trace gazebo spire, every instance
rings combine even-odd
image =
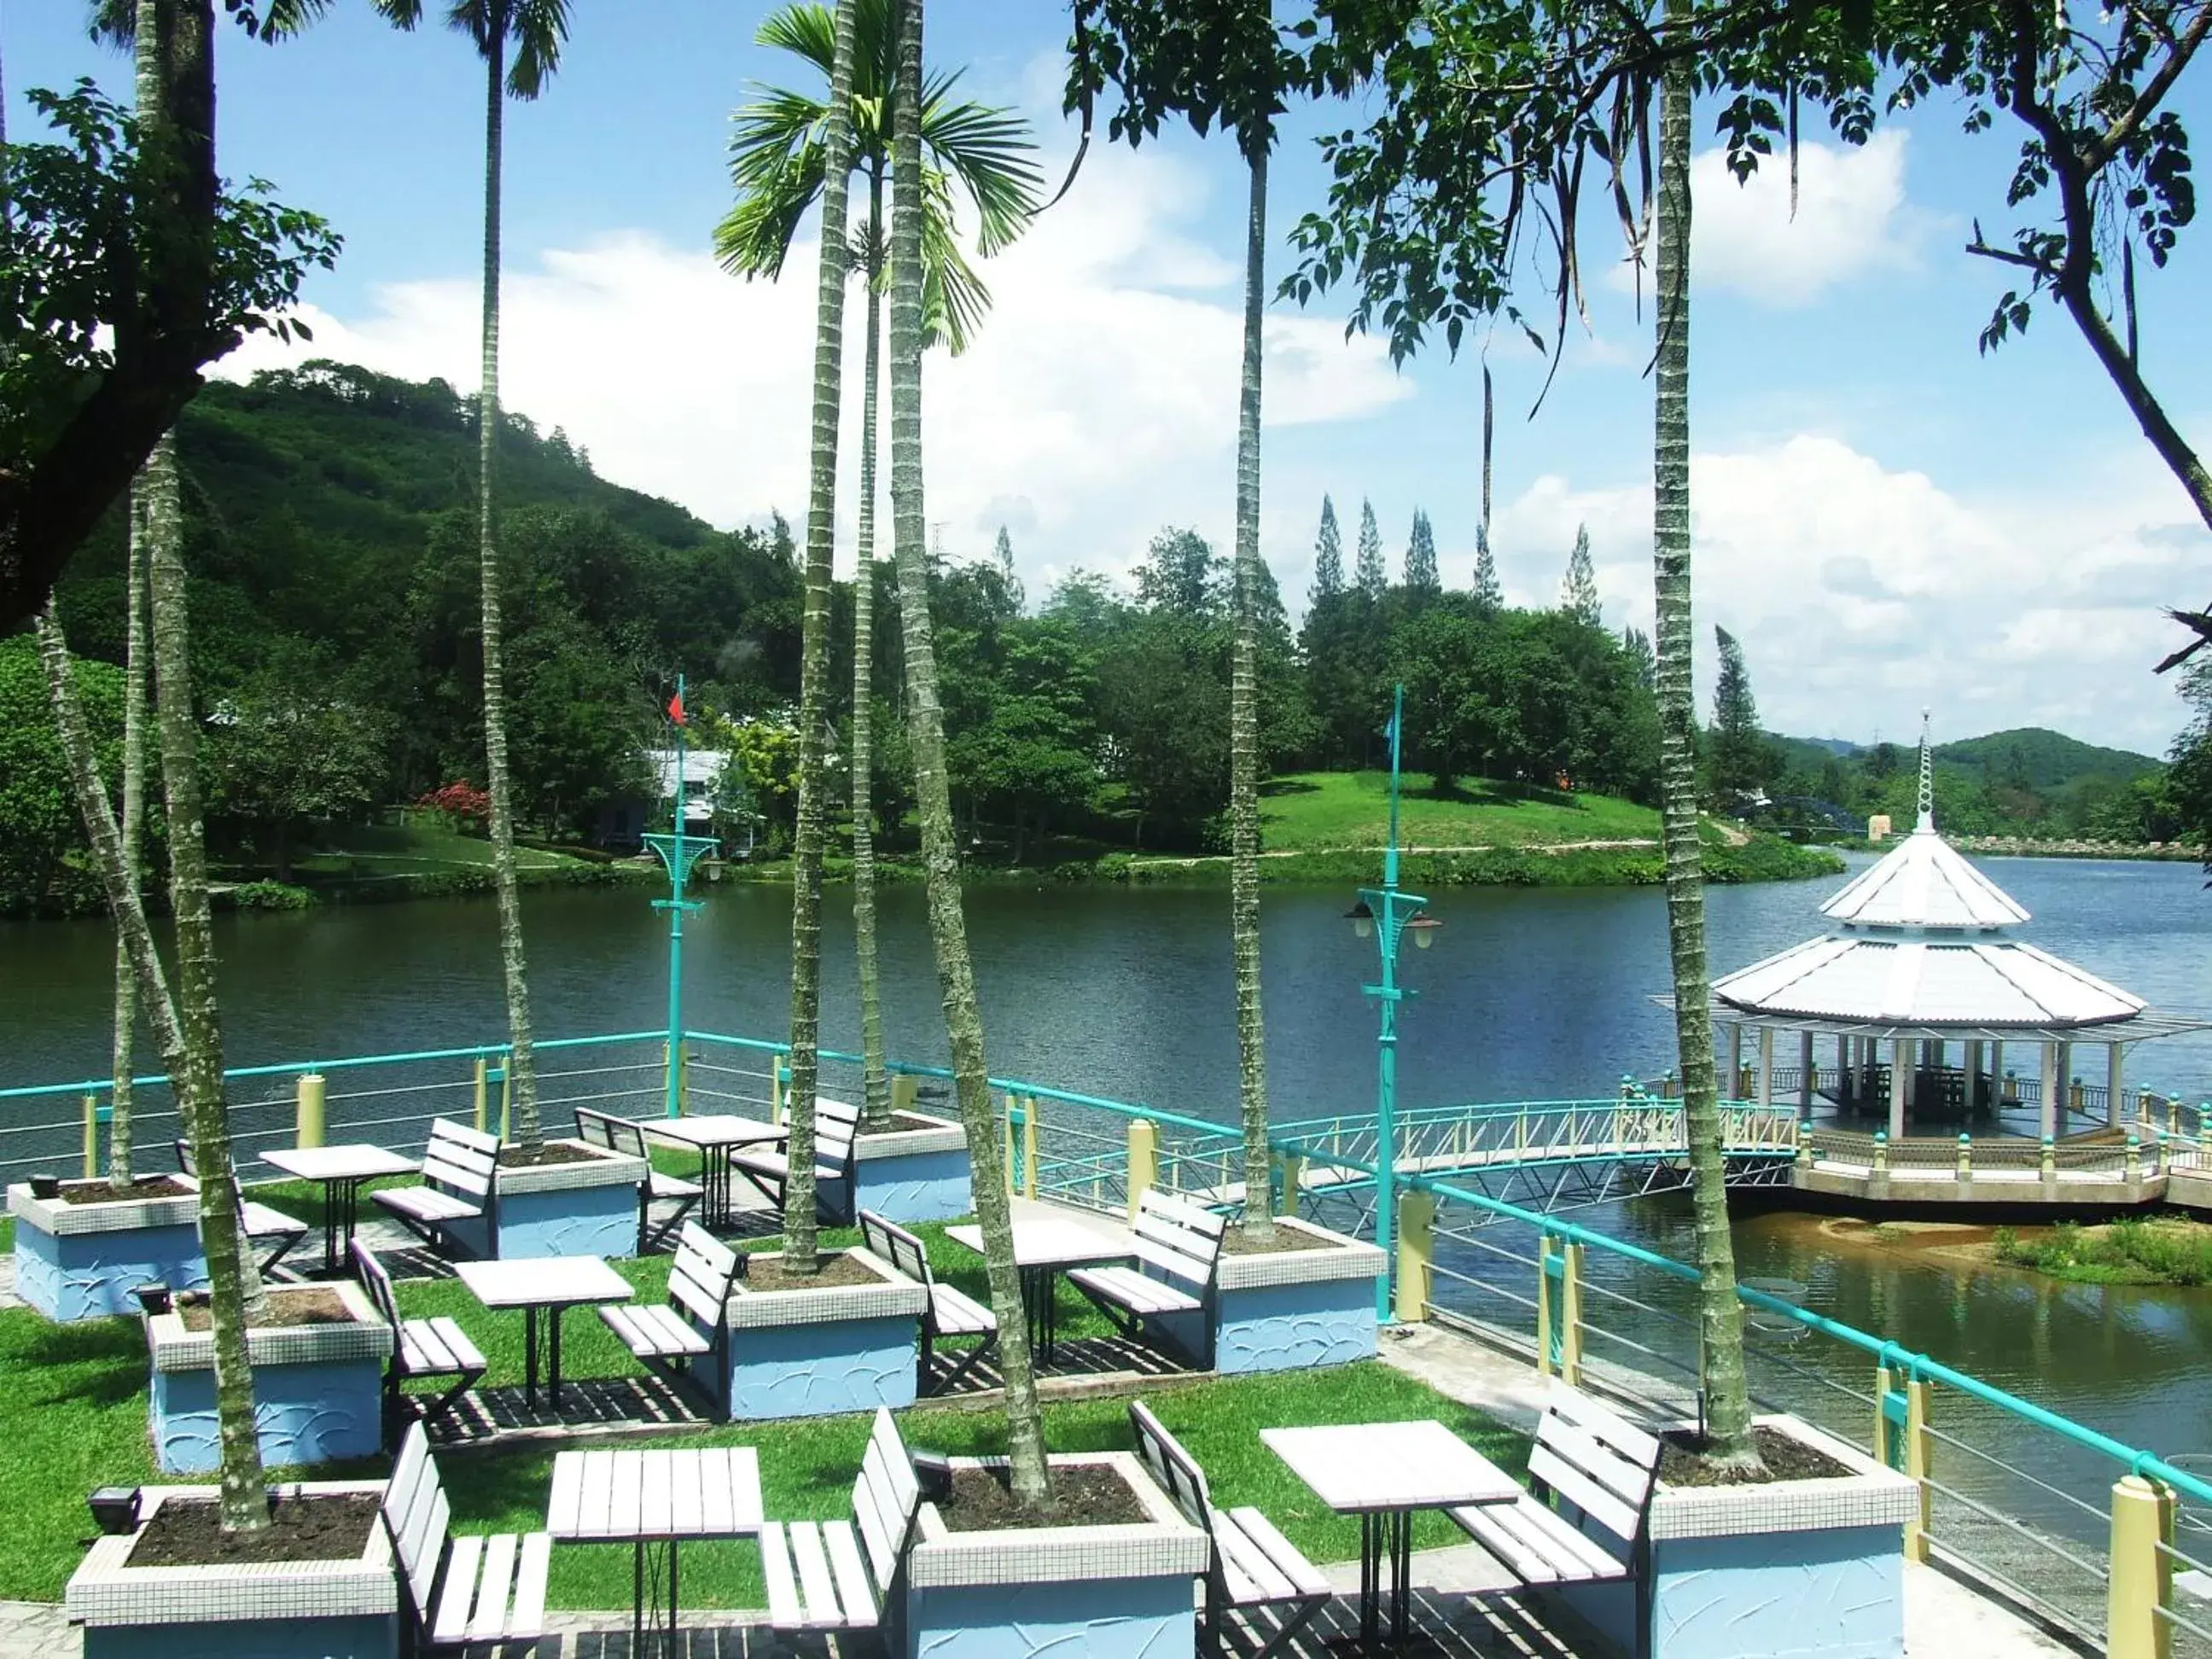
[[[1931,711],[1924,707],[1918,761],[1918,780],[1916,832],[1932,832],[1934,829],[1932,765],[1932,747],[1929,736]]]

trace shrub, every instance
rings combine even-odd
[[[278,911],[295,911],[307,908],[315,903],[315,896],[307,889],[270,879],[265,879],[240,885],[231,890],[231,901],[234,908],[240,910]]]

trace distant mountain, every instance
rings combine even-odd
[[[2047,792],[2063,789],[2081,779],[2098,778],[2125,782],[2162,769],[2162,762],[2146,755],[2088,744],[2046,728],[2031,727],[2002,732],[1936,746],[1937,761],[1973,776],[1990,787]]]

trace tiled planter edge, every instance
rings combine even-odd
[[[964,1131],[956,1121],[907,1111],[906,1119],[927,1121],[930,1127],[859,1136],[855,1141],[855,1211],[867,1210],[899,1223],[957,1219],[973,1212],[972,1185]]]
[[[865,1251],[850,1252],[882,1281],[877,1284],[795,1291],[754,1291],[740,1279],[727,1304],[729,1341],[724,1398],[732,1420],[752,1420],[904,1407],[914,1403],[921,1316],[928,1299],[926,1289]],[[755,1261],[779,1260],[781,1255],[762,1255]]]
[[[198,1197],[191,1194],[109,1203],[80,1205],[33,1197],[27,1182],[7,1188],[9,1214],[15,1219],[16,1291],[27,1304],[56,1322],[70,1322],[139,1312],[131,1291],[140,1285],[158,1281],[179,1290],[206,1287],[206,1262],[198,1232]]]

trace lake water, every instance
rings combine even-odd
[[[2063,1286],[1806,1216],[1768,1213],[1739,1224],[1741,1270],[1806,1284],[1809,1306],[1952,1363],[2136,1444],[2184,1455],[2212,1448],[2212,1291]],[[969,911],[993,1071],[1206,1117],[1232,1116],[1236,1074],[1226,891],[993,884],[970,892]],[[1421,993],[1401,1020],[1401,1097],[1415,1103],[1607,1094],[1625,1071],[1647,1076],[1671,1063],[1669,1018],[1650,1000],[1668,987],[1662,895],[1653,890],[1459,890],[1440,896],[1435,949],[1405,955],[1404,978]],[[495,1042],[501,1022],[492,904],[474,899],[219,920],[228,1060],[236,1065]],[[2168,1009],[2212,1013],[2212,902],[2194,865],[2012,860],[1982,863],[2034,915],[2022,936]],[[1349,893],[1282,889],[1264,895],[1263,927],[1272,1100],[1285,1120],[1367,1108],[1373,1096],[1374,1015],[1358,987],[1375,974],[1374,951],[1341,920]],[[653,1029],[665,1021],[666,930],[646,890],[549,892],[526,899],[538,1026],[543,1036]],[[106,1070],[112,943],[100,924],[0,924],[0,1086],[98,1076]],[[709,889],[687,936],[687,1023],[694,1028],[773,1038],[787,1027],[788,894],[778,888],[732,884]],[[894,1056],[941,1061],[945,1045],[919,887],[882,893],[886,1023]],[[1833,881],[1711,890],[1711,960],[1723,972],[1813,934]],[[1944,1425],[2101,1501],[2111,1468],[1954,1403]],[[1872,1367],[1823,1343],[1786,1352],[1823,1381],[1765,1366],[1765,1387],[1857,1431],[1864,1413],[1832,1387],[1866,1388]],[[830,890],[823,1042],[858,1047],[849,925],[842,889]],[[2138,1050],[2132,1077],[2195,1098],[2212,1093],[2212,1041],[2191,1036]],[[1585,1218],[1670,1254],[1689,1255],[1686,1211],[1680,1199],[1613,1205]],[[1594,1273],[1640,1297],[1680,1306],[1679,1292],[1593,1261]],[[2095,1529],[2064,1504],[2007,1494],[2054,1530]],[[1958,1452],[1948,1477],[1993,1495],[1988,1471]]]

